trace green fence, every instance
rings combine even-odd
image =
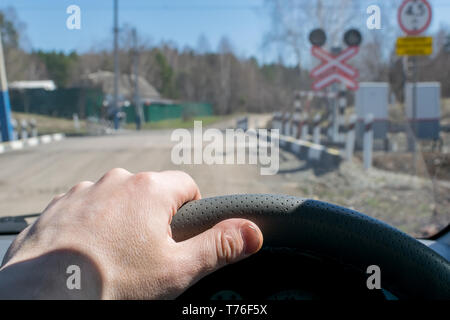
[[[10,90],[11,107],[13,111],[39,114],[57,117],[71,118],[75,112],[82,118],[86,118],[92,116],[102,118],[106,116],[105,112],[102,108],[104,96],[100,89],[90,88],[69,88],[67,89],[58,89],[51,91],[40,89]],[[213,115],[213,109],[211,104],[205,103],[178,103],[174,104],[154,104],[143,106],[144,116],[146,122],[155,122],[170,119],[201,117]],[[132,104],[131,106],[123,108],[128,123],[135,122],[135,109]]]
[[[84,88],[70,88],[66,89],[58,89],[51,91],[41,89],[9,90],[12,111],[49,115],[57,117],[71,118],[74,113],[78,113],[81,118],[92,116],[100,117],[103,98],[103,94],[100,89]]]
[[[179,104],[154,104],[143,106],[143,110],[145,122],[156,122],[169,119],[189,118],[209,116],[213,115],[213,109],[211,104],[203,103],[181,103]],[[135,122],[135,108],[132,104],[131,106],[123,108],[123,109],[126,114],[127,123]]]

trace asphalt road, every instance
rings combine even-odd
[[[199,186],[203,197],[242,193],[275,193],[296,194],[298,191],[288,183],[284,182],[282,176],[260,176],[260,167],[252,165],[174,165],[171,160],[171,149],[175,143],[170,141],[171,131],[147,131],[145,132],[106,136],[69,138],[62,141],[16,151],[0,154],[0,216],[25,214],[41,212],[55,195],[67,191],[76,183],[84,180],[97,181],[104,173],[113,168],[118,167],[124,168],[134,173],[145,171],[184,170],[193,177]]]

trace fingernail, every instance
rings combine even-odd
[[[252,254],[256,252],[260,249],[262,245],[261,236],[261,232],[260,232],[258,227],[255,225],[248,223],[244,223],[240,228],[241,235],[244,243],[244,255],[248,255]]]

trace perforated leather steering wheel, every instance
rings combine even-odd
[[[382,271],[383,287],[402,298],[450,299],[450,263],[442,257],[412,237],[382,222],[355,211],[324,202],[281,195],[248,194],[250,195],[235,195],[204,199],[188,203],[178,210],[171,225],[174,239],[180,241],[190,238],[210,228],[222,220],[233,218],[244,218],[255,222],[260,228],[264,236],[264,247],[287,247],[320,254],[365,271],[369,265],[378,265]]]

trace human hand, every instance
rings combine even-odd
[[[232,219],[221,222],[214,227],[191,239],[177,243],[171,237],[170,223],[173,216],[183,204],[201,197],[197,186],[189,175],[176,171],[139,173],[134,175],[123,169],[112,169],[97,182],[81,182],[65,194],[55,197],[36,221],[17,236],[4,258],[0,272],[0,298],[74,298],[87,299],[94,298],[117,299],[171,299],[176,297],[201,278],[223,266],[240,260],[258,251],[263,241],[261,231],[254,223],[243,219]],[[72,265],[79,266],[81,289],[69,289],[67,285],[67,268]]]

